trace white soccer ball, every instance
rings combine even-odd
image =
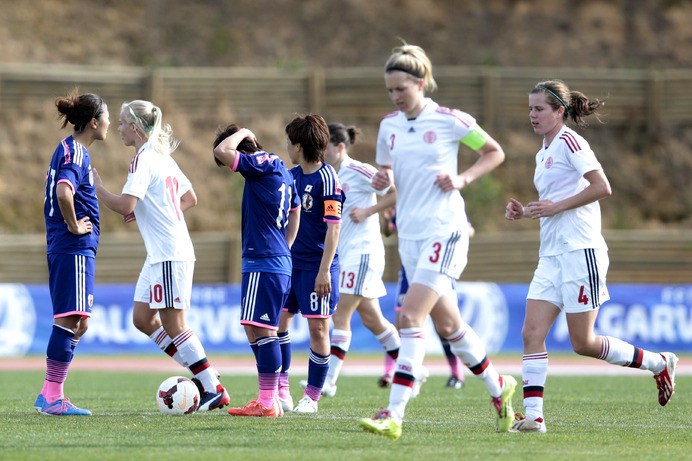
[[[173,376],[163,381],[158,390],[156,396],[156,400],[159,410],[166,415],[174,415],[191,414],[195,412],[199,406],[200,396],[198,388],[190,379],[180,376]]]

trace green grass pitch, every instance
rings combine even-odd
[[[193,459],[216,460],[232,459],[249,460],[290,459],[311,460],[347,460],[526,459],[552,460],[579,459],[664,459],[677,460],[692,459],[692,376],[677,377],[677,393],[665,408],[658,405],[655,381],[643,372],[641,377],[621,376],[548,377],[545,404],[548,434],[497,434],[486,390],[479,380],[469,376],[464,390],[445,389],[446,377],[432,375],[424,385],[420,395],[409,403],[401,438],[394,441],[362,431],[356,422],[359,418],[373,415],[380,406],[387,406],[388,390],[376,387],[376,376],[341,376],[336,397],[321,399],[318,415],[288,415],[278,419],[230,417],[225,409],[185,416],[162,416],[157,409],[154,396],[158,385],[171,373],[71,371],[65,389],[76,405],[94,411],[92,417],[51,417],[34,413],[33,403],[44,377],[43,371],[2,371],[0,389],[0,459],[5,460],[172,460]],[[257,396],[256,376],[225,376],[221,378],[230,393],[232,406],[240,406]],[[304,376],[292,376],[292,393],[296,403],[302,394],[299,381]],[[518,386],[513,402],[515,410],[522,410],[521,390]]]

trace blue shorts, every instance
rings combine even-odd
[[[50,254],[47,256],[49,275],[49,289],[52,301],[54,318],[76,315],[83,317],[91,317],[93,302],[95,267],[95,258],[82,255],[58,254]]]
[[[290,276],[283,274],[264,272],[250,272],[242,274],[241,291],[242,295],[240,324],[245,325],[252,325],[273,330],[278,330],[280,314],[289,294],[291,283]]]
[[[300,312],[303,317],[308,318],[327,318],[331,317],[336,309],[339,298],[338,284],[339,274],[338,268],[330,270],[332,291],[329,296],[322,298],[318,298],[314,290],[318,271],[298,269],[294,267],[291,284],[291,290],[285,305],[284,310],[294,314]]]

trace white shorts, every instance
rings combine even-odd
[[[373,258],[369,255],[363,253],[360,258],[360,264],[341,265],[340,269],[339,280],[339,290],[340,294],[349,294],[362,296],[366,298],[378,298],[386,295],[386,290],[382,278],[384,270],[384,260],[380,258]]]
[[[469,242],[468,229],[462,229],[449,235],[417,240],[399,239],[399,250],[400,258],[410,284],[416,280],[416,271],[420,269],[439,273],[457,280],[466,267]]]
[[[567,313],[580,313],[599,308],[602,303],[610,299],[606,284],[606,276],[609,265],[607,250],[589,249],[573,251],[559,255],[541,257],[529,288],[527,299],[548,301]]]
[[[152,264],[145,263],[140,273],[135,290],[134,301],[148,303],[152,309],[172,308],[181,309],[186,309],[190,307],[190,302],[195,261],[165,261]]]

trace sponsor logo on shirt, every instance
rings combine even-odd
[[[552,167],[553,163],[553,158],[551,157],[547,157],[549,158],[545,161],[545,165],[544,163],[546,169],[550,169]]]

